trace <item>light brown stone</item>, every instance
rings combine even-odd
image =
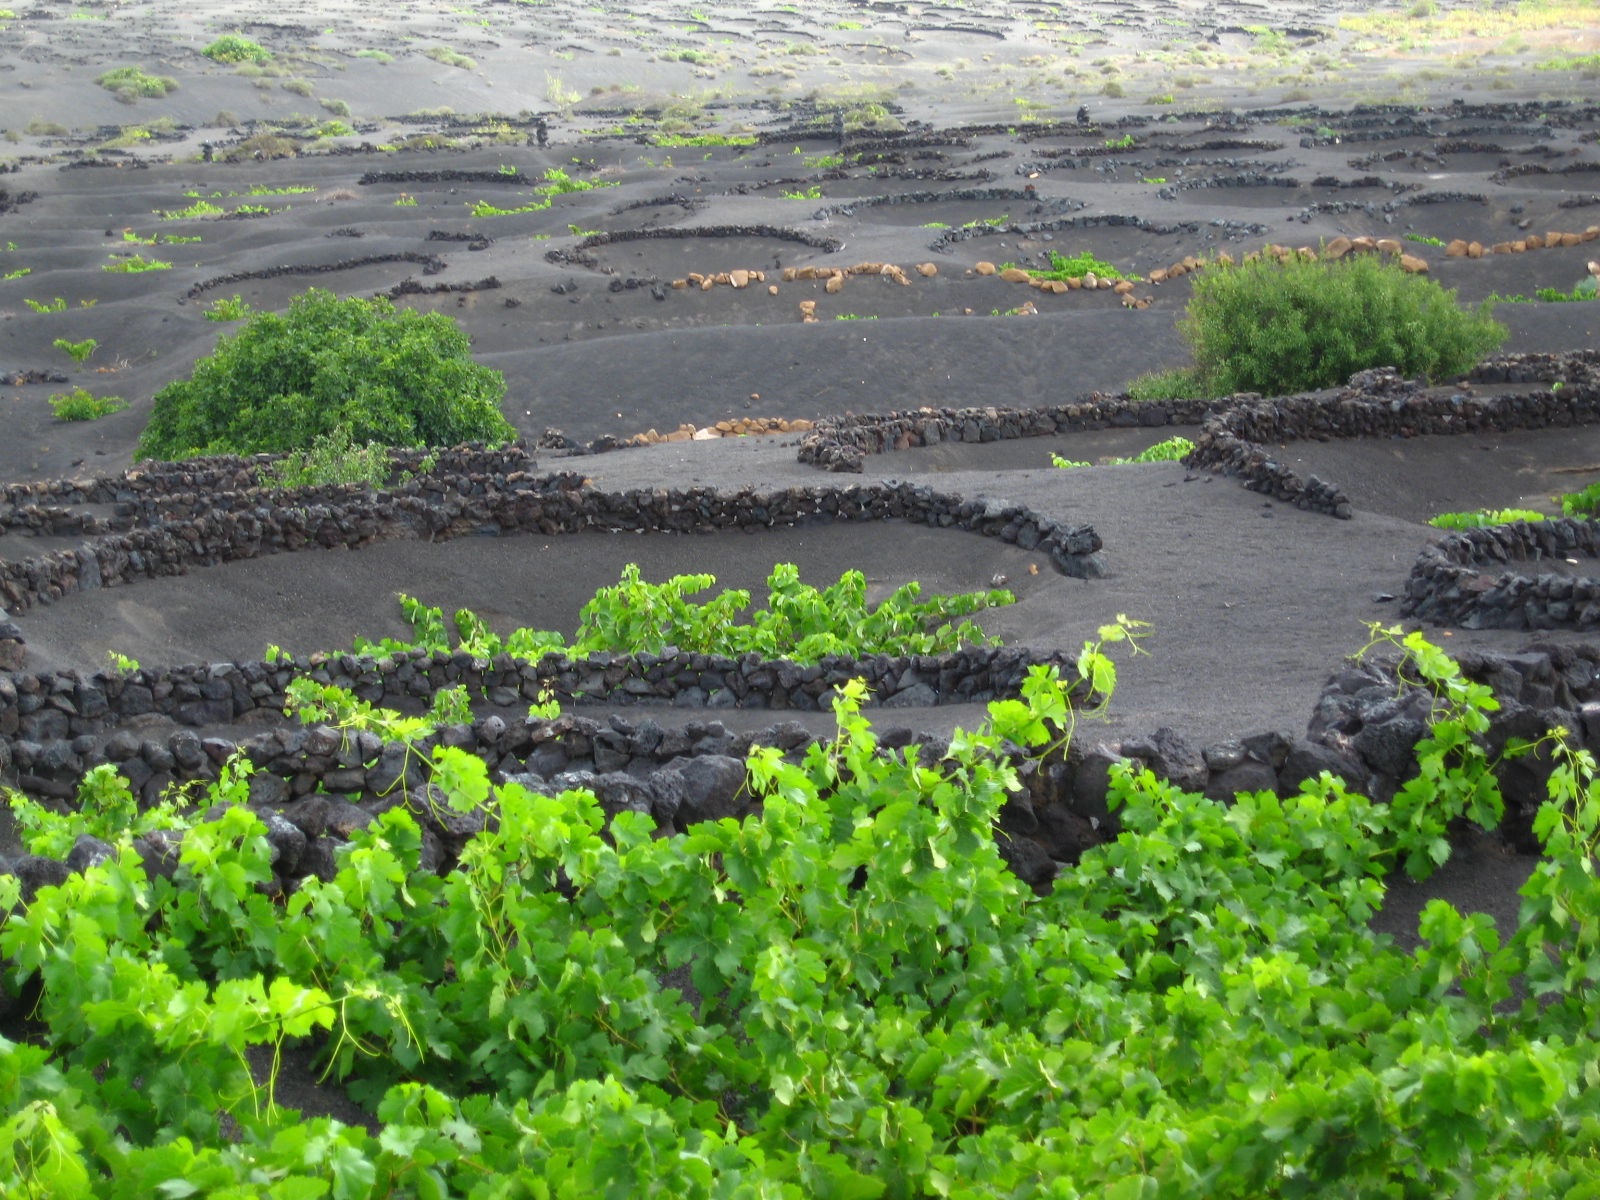
[[[781,273],[781,282],[794,282],[798,277],[798,269],[791,267],[785,267]]]
[[[1378,247],[1377,240],[1368,235],[1361,235],[1351,240],[1353,250],[1360,251],[1375,251]]]
[[[1225,266],[1234,265],[1234,257],[1229,253],[1225,251],[1218,254],[1216,262],[1220,265]]]
[[[1334,261],[1339,259],[1350,253],[1352,249],[1352,242],[1348,237],[1340,235],[1334,238],[1323,247],[1322,256],[1325,260]]]
[[[687,276],[688,283],[694,286],[700,286],[706,277],[702,274],[697,272],[690,272]]]
[[[1477,259],[1482,257],[1485,251],[1481,243],[1473,240],[1467,247],[1467,256],[1472,259]]]
[[[995,274],[997,269],[994,263],[984,260],[976,263],[973,269],[978,274],[984,276],[989,276]]]
[[[808,299],[800,302],[798,307],[802,314],[807,315],[813,315],[818,301],[812,299]]]
[[[916,269],[919,274],[924,277],[932,277],[938,274],[938,266],[931,262],[925,262],[917,265]]]
[[[1560,243],[1562,247],[1570,247],[1578,245],[1582,240],[1581,235],[1574,233],[1562,233]]]
[[[1447,257],[1463,257],[1467,255],[1468,251],[1468,243],[1461,239],[1457,238],[1450,241],[1445,248],[1445,253]]]
[[[1031,277],[1028,272],[1019,268],[1011,267],[1000,272],[1000,278],[1006,282],[1017,283],[1027,283]]]
[[[1069,289],[1067,283],[1063,280],[1058,279],[1049,281],[1049,289],[1052,293],[1057,295],[1066,293]]]
[[[1546,248],[1554,248],[1563,245],[1563,234],[1559,231],[1555,232],[1547,232],[1544,236],[1544,243]]]
[[[1134,285],[1131,281],[1123,280],[1114,285],[1112,290],[1118,294],[1125,295],[1134,289]]]
[[[1399,259],[1402,270],[1408,273],[1417,274],[1428,273],[1429,267],[1426,261],[1418,256],[1402,253]]]
[[[1097,289],[1099,281],[1094,272],[1087,272],[1083,278],[1083,287],[1090,290]]]
[[[731,286],[737,289],[742,289],[747,287],[751,280],[749,271],[742,269],[736,269],[729,272],[728,276]]]
[[[1543,239],[1538,235],[1530,235],[1524,240],[1525,248],[1529,250],[1539,249],[1544,247]]]
[[[1515,240],[1510,244],[1512,253],[1524,253],[1528,248],[1527,243],[1523,240]]]
[[[777,296],[779,293],[779,287],[775,284],[770,284],[767,288],[767,292],[769,296]]]
[[[1379,252],[1391,256],[1401,256],[1404,252],[1402,244],[1399,240],[1391,238],[1382,238],[1377,240],[1376,247]]]
[[[1083,282],[1081,277],[1072,277],[1068,276],[1065,281],[1069,290],[1081,290],[1083,286]]]
[[[841,274],[836,274],[829,277],[824,285],[825,291],[829,294],[836,294],[843,289],[844,281],[844,276]]]
[[[1149,276],[1149,281],[1153,284],[1159,284],[1166,281],[1169,276],[1169,272],[1164,267],[1151,272]]]
[[[711,277],[703,277],[699,285],[702,291],[710,291],[715,285],[715,279]]]
[[[1495,254],[1506,254],[1511,252],[1511,242],[1497,242],[1492,245],[1490,249],[1490,253]]]
[[[687,279],[679,278],[681,279],[674,279],[671,283],[671,287],[676,290],[684,290],[688,287],[688,283]]]

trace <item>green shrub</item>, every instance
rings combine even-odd
[[[1204,383],[1198,368],[1174,368],[1147,372],[1130,381],[1126,389],[1131,400],[1143,402],[1164,401],[1207,397]]]
[[[1194,277],[1193,295],[1180,330],[1189,342],[1209,391],[1215,395],[1244,391],[1280,395],[1340,384],[1357,370],[1392,366],[1405,375],[1435,379],[1464,371],[1503,343],[1508,331],[1490,316],[1487,302],[1475,313],[1457,307],[1454,292],[1370,255],[1327,263],[1293,256],[1283,263],[1266,254],[1239,265],[1215,265]]]
[[[364,482],[376,488],[386,485],[392,473],[391,455],[386,448],[373,441],[363,445],[355,443],[347,430],[342,428],[315,438],[308,450],[293,452],[259,474],[259,484],[265,488],[286,489]]]
[[[1600,509],[1600,480],[1577,492],[1563,494],[1560,499],[1564,516],[1575,517],[1594,518]]]
[[[98,76],[96,81],[98,85],[113,93],[125,103],[131,103],[142,97],[160,98],[178,87],[176,81],[169,77],[147,75],[139,67],[119,67],[107,71]]]
[[[56,418],[65,421],[81,421],[94,420],[122,410],[127,407],[126,401],[116,396],[96,397],[81,387],[69,393],[51,395],[48,401]]]
[[[206,320],[217,322],[231,322],[245,319],[254,313],[253,307],[236,293],[232,298],[219,298],[203,311],[203,315]]]
[[[452,317],[397,309],[387,298],[341,300],[329,291],[313,289],[291,301],[288,313],[255,313],[237,334],[220,338],[215,352],[197,362],[192,377],[169,384],[156,394],[152,416],[137,446],[139,457],[173,459],[209,453],[247,453],[305,450],[319,437],[341,430],[354,442],[409,446],[509,440],[515,433],[498,409],[506,386],[500,373],[472,362],[469,341]]]
[[[1428,524],[1434,527],[1449,530],[1460,530],[1518,522],[1537,522],[1546,520],[1545,514],[1533,510],[1519,509],[1507,509],[1495,510],[1484,509],[1468,512],[1452,512],[1442,513],[1430,519]]]
[[[1159,442],[1134,456],[1107,459],[1102,465],[1114,466],[1173,461],[1180,461],[1194,450],[1194,443],[1183,436],[1175,436]],[[1080,468],[1095,465],[1089,462],[1069,460],[1061,456],[1051,454],[1052,466],[1062,469]]]
[[[227,34],[219,38],[201,51],[205,56],[222,63],[262,63],[272,58],[272,53],[264,47],[254,41],[237,34]]]

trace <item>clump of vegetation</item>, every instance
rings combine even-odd
[[[353,442],[396,446],[449,445],[476,441],[505,442],[516,432],[497,407],[506,387],[501,373],[472,362],[469,340],[450,316],[397,309],[387,298],[341,300],[329,291],[313,289],[293,300],[287,313],[255,313],[237,334],[220,338],[216,351],[197,362],[191,377],[162,387],[136,451],[141,458],[176,459],[215,453],[245,454],[305,450],[319,437],[343,430]]]
[[[96,339],[90,338],[75,343],[65,338],[56,338],[51,345],[67,354],[75,364],[82,364],[92,355],[98,344]]]
[[[100,270],[109,270],[125,275],[137,275],[148,270],[172,270],[174,265],[157,258],[147,258],[142,254],[132,254],[126,258],[118,259],[114,262],[108,262]]]
[[[1195,449],[1193,442],[1183,436],[1175,436],[1160,442],[1133,456],[1111,458],[1101,465],[1115,466],[1173,461],[1180,461]],[[1095,465],[1085,461],[1073,461],[1052,453],[1051,458],[1053,466],[1063,469],[1080,468]]]
[[[233,64],[248,62],[260,64],[273,58],[272,52],[253,40],[237,34],[227,34],[220,37],[203,49],[201,53],[217,62]]]
[[[427,57],[443,65],[471,71],[477,68],[477,62],[471,57],[444,46],[434,46],[426,49],[424,53]]]
[[[1484,509],[1468,512],[1452,512],[1442,513],[1430,519],[1428,524],[1441,529],[1459,530],[1518,522],[1538,522],[1546,519],[1545,514],[1533,510],[1508,508],[1495,510]]]
[[[1600,480],[1577,492],[1564,494],[1561,498],[1561,507],[1564,515],[1570,517],[1594,518],[1600,511]]]
[[[401,595],[402,612],[416,634],[413,641],[356,642],[357,653],[388,655],[415,650],[460,650],[490,659],[502,653],[531,660],[553,651],[576,657],[595,652],[659,653],[671,646],[684,653],[753,654],[809,664],[829,655],[936,654],[952,652],[963,645],[988,645],[996,642],[970,621],[951,622],[988,608],[1015,603],[1015,595],[1002,589],[920,599],[920,583],[909,581],[875,606],[868,603],[865,575],[850,570],[823,590],[802,582],[794,564],[776,564],[769,575],[767,607],[739,620],[752,601],[748,590],[727,588],[703,603],[686,598],[716,585],[712,574],[680,575],[658,584],[641,579],[637,564],[627,564],[616,586],[601,589],[580,611],[580,626],[569,643],[560,633],[523,628],[501,638],[470,610],[459,610],[453,618],[459,645],[451,647],[442,611]]]
[[[1504,295],[1493,292],[1488,299],[1488,303],[1532,303],[1536,302],[1557,303],[1590,301],[1596,299],[1600,282],[1594,275],[1587,275],[1568,292],[1552,287],[1543,287],[1535,289],[1533,298],[1522,294]]]
[[[1452,291],[1370,254],[1331,262],[1292,256],[1283,262],[1265,253],[1239,265],[1217,264],[1193,276],[1193,294],[1180,329],[1192,348],[1206,395],[1217,396],[1246,391],[1280,395],[1335,385],[1359,370],[1389,366],[1405,374],[1437,379],[1464,371],[1503,343],[1508,331],[1490,316],[1488,301],[1475,312],[1460,309]]]
[[[346,428],[341,427],[328,434],[318,435],[307,450],[291,452],[259,473],[258,482],[264,488],[287,489],[363,482],[377,489],[388,483],[393,471],[390,451],[377,442],[356,443]]]
[[[130,66],[111,69],[98,76],[96,81],[99,86],[114,93],[120,101],[130,104],[141,98],[159,98],[177,89],[177,82],[170,77],[149,75],[137,67]]]
[[[97,397],[81,387],[67,393],[59,393],[49,396],[48,401],[56,419],[73,422],[95,420],[127,408],[127,402],[120,397],[112,396]]]
[[[667,148],[698,147],[749,147],[757,144],[758,139],[752,135],[735,135],[718,133],[688,134],[663,132],[652,135],[649,140],[652,145]]]
[[[146,259],[141,255],[135,254],[131,256],[102,266],[103,271],[118,273],[139,273],[171,269],[172,263],[154,259]]]
[[[217,322],[231,322],[245,319],[255,312],[252,306],[237,294],[231,297],[216,298],[202,313],[206,320]]]
[[[1064,281],[1069,278],[1081,278],[1090,274],[1100,278],[1139,280],[1143,277],[1133,274],[1125,274],[1113,265],[1099,259],[1088,251],[1069,256],[1055,251],[1050,251],[1050,269],[1037,269],[1025,268],[1030,276],[1039,279]],[[1016,263],[1005,263],[1001,269],[1015,269]]]

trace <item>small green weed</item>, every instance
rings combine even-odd
[[[24,297],[24,303],[33,311],[37,313],[58,313],[64,311],[66,307],[65,299],[58,297],[48,302],[42,302]]]
[[[1445,241],[1437,237],[1428,236],[1415,233],[1406,233],[1402,235],[1405,240],[1441,248],[1446,245]]]
[[[786,191],[782,193],[783,198],[794,200],[817,200],[823,197],[819,186],[814,185],[804,189],[792,191]]]

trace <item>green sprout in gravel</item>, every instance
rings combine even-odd
[[[48,401],[54,414],[59,420],[74,422],[95,420],[127,408],[127,402],[116,396],[96,397],[83,388],[77,388],[69,393],[51,395]]]
[[[233,64],[246,62],[253,63],[262,63],[272,59],[272,52],[254,41],[238,34],[227,34],[220,37],[203,49],[201,53],[217,62]]]

